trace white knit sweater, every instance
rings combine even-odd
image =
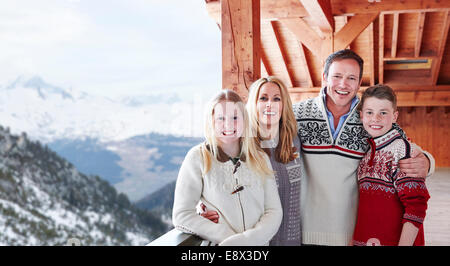
[[[364,130],[355,107],[344,123],[337,138],[333,140],[326,113],[323,100],[323,93],[317,97],[297,104],[293,106],[298,125],[299,134],[302,144],[302,152],[306,176],[302,178],[301,193],[302,239],[304,244],[329,245],[347,245],[351,240],[355,224],[358,198],[356,171],[360,161],[368,147],[367,140],[367,134]]]
[[[282,217],[282,210],[277,188],[273,176],[264,180],[254,172],[250,170],[246,162],[240,161],[241,165],[233,176],[233,171],[235,167],[231,161],[221,162],[212,157],[211,170],[202,177],[203,163],[201,151],[201,145],[197,145],[188,152],[181,166],[176,184],[173,211],[173,223],[176,228],[185,232],[194,234],[219,245],[266,245],[278,230]],[[200,200],[206,205],[207,209],[217,211],[220,218],[217,224],[197,214],[196,206]],[[236,188],[238,184],[244,186],[243,190],[235,194],[231,194]],[[269,167],[270,163],[268,156],[264,154]]]

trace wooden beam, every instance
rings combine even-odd
[[[320,58],[322,67],[323,66],[328,56],[334,52],[334,34],[330,32],[331,33],[324,33],[324,36],[321,43],[321,51]]]
[[[222,88],[227,88],[236,91],[246,102],[248,95],[248,89],[253,81],[260,77],[261,60],[260,51],[260,21],[259,10],[260,12],[259,0],[222,0],[221,3],[222,19],[221,17],[222,25]]]
[[[380,84],[384,83],[384,59],[383,61],[384,55],[384,14],[380,14],[379,19],[379,63],[378,82]]]
[[[300,0],[302,4],[321,31],[325,33],[334,33],[334,18],[332,14],[330,0],[318,0],[314,1],[308,0]]]
[[[367,27],[369,25],[377,18],[379,13],[372,13],[368,14],[358,14],[350,18],[349,22],[345,24],[345,26],[335,35],[334,40],[334,47],[335,51],[344,49],[350,45],[350,43],[354,41]]]
[[[310,88],[314,86],[313,83],[311,73],[310,73],[308,61],[306,60],[306,56],[304,50],[304,46],[300,41],[299,43],[299,50],[301,55],[300,58],[304,67],[304,72],[307,78],[308,87],[310,87]]]
[[[262,65],[267,75],[267,76],[271,76],[273,72],[270,67],[269,63],[267,59],[267,57],[261,43],[261,59]]]
[[[305,17],[309,15],[308,13],[301,3],[297,0],[260,0],[260,16],[261,20],[273,20],[283,18],[294,18]],[[209,15],[221,26],[221,5],[220,0],[206,0],[206,7]]]
[[[393,18],[393,27],[392,34],[391,53],[391,57],[394,58],[396,57],[397,49],[398,32],[399,20],[399,13],[394,13]]]
[[[418,21],[416,37],[415,44],[415,50],[414,55],[415,57],[419,57],[420,56],[420,52],[423,34],[423,33],[425,18],[426,13],[425,12],[422,12],[418,13]]]
[[[274,24],[276,22],[272,21],[271,22],[270,24],[278,46],[278,50],[280,51],[283,62],[285,77],[283,80],[287,83],[285,85],[288,87],[293,87],[293,80],[292,75],[290,72],[288,64],[288,59],[281,38],[280,34]]]
[[[410,85],[390,84],[385,84],[391,87],[394,91],[399,92],[450,92],[450,85]],[[304,87],[294,87],[289,89],[290,92],[319,92],[321,89],[321,87],[310,87],[312,88]],[[368,88],[370,86],[361,86],[360,88],[360,92],[361,92]]]
[[[416,91],[414,92],[397,92],[396,94],[397,98],[398,106],[450,106],[450,91]]]
[[[391,87],[396,91],[397,103],[399,107],[416,106],[450,106],[450,85],[442,86],[433,86],[436,88],[442,87],[437,90],[429,90],[421,91],[422,86],[414,86],[410,88],[410,91],[406,90],[398,90],[396,86],[392,85]],[[321,89],[320,87],[308,88],[302,88],[297,87],[288,89],[290,95],[293,102],[297,102],[303,100],[317,96]],[[360,97],[360,94],[368,87],[361,87],[358,93]]]
[[[369,47],[370,51],[369,58],[370,78],[370,84],[371,86],[375,85],[375,61],[374,56],[375,52],[374,43],[374,30],[373,23],[374,22],[370,23],[368,27],[369,31]]]
[[[443,9],[450,8],[450,1],[423,0],[391,1],[387,1],[383,0],[379,2],[373,2],[358,0],[352,0],[338,1],[336,0],[331,2],[333,16],[342,15],[368,13],[388,11],[393,12],[402,12],[410,10],[415,10],[416,13],[419,10],[428,10],[433,9],[434,11]]]
[[[284,18],[279,21],[286,26],[296,37],[298,41],[302,42],[315,56],[320,57],[321,53],[320,44],[322,40],[314,30],[301,18]]]
[[[438,12],[450,8],[450,1],[422,0],[392,1],[371,2],[360,0],[348,0],[344,1],[340,0],[330,0],[332,15],[335,16],[350,15],[367,13],[382,12],[386,13],[401,12]],[[303,6],[299,0],[260,0],[261,10],[261,20],[269,20],[285,18],[299,18],[309,16],[308,12]],[[220,25],[221,12],[220,9],[221,7],[220,0],[205,0],[207,9],[210,16]]]
[[[432,72],[432,78],[431,80],[433,85],[436,85],[439,77],[440,68],[448,36],[449,29],[450,25],[450,11],[448,11],[444,13],[444,21],[442,30],[439,38],[438,39],[440,40],[438,52],[436,60],[433,60],[436,62],[433,62],[434,66]]]

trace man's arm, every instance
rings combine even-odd
[[[434,174],[435,168],[435,161],[432,155],[428,152],[424,151],[416,144],[412,143],[413,147],[411,154],[411,158],[405,159],[399,161],[399,166],[401,170],[411,177],[420,177],[424,178],[429,177]]]

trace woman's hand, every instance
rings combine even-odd
[[[217,212],[215,211],[208,211],[206,210],[206,206],[202,203],[200,204],[201,208],[203,211],[200,215],[205,218],[210,220],[215,223],[218,223],[219,216]]]

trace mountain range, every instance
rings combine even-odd
[[[27,76],[21,75],[10,83],[0,86],[0,120],[2,125],[10,127],[11,132],[18,134],[25,132],[33,139],[46,143],[60,139],[80,139],[89,138],[96,139],[102,142],[123,140],[135,136],[147,134],[151,132],[181,136],[202,136],[202,118],[203,108],[202,99],[181,99],[175,94],[154,94],[136,95],[112,99],[105,96],[94,95],[74,88],[66,89],[50,84],[39,76]]]
[[[131,203],[126,195],[118,192],[106,181],[97,176],[86,175],[78,171],[72,164],[38,141],[30,141],[25,133],[19,136],[10,133],[8,129],[0,126],[0,245],[65,245],[69,239],[78,239],[82,245],[144,245],[168,230],[167,226],[160,218],[149,212],[138,208]]]
[[[65,238],[76,233],[85,239],[87,244],[133,244],[142,243],[166,231],[171,226],[170,218],[173,201],[173,190],[179,167],[188,150],[202,140],[195,135],[201,135],[202,128],[202,101],[184,101],[174,94],[151,94],[136,96],[129,96],[117,99],[94,95],[73,88],[65,89],[51,84],[38,76],[20,76],[7,85],[0,85],[0,124],[4,126],[6,139],[15,139],[14,135],[20,135],[19,139],[25,139],[28,146],[44,151],[25,156],[30,163],[35,159],[39,161],[47,153],[58,159],[52,159],[70,168],[82,182],[67,192],[53,194],[55,188],[42,187],[40,182],[20,181],[30,179],[22,172],[11,172],[10,165],[1,170],[0,175],[10,181],[0,181],[0,191],[2,185],[10,189],[14,184],[29,185],[23,190],[36,191],[35,206],[44,206],[43,210],[24,202],[16,206],[11,204],[15,199],[10,197],[11,190],[6,190],[0,197],[6,199],[0,210],[8,210],[0,215],[0,231],[3,219],[6,239],[0,235],[0,244],[62,244]],[[101,238],[89,236],[91,231],[98,231],[109,234],[100,217],[109,217],[115,212],[121,222],[128,219],[138,227],[133,231],[121,225],[114,229],[117,237]],[[100,194],[104,193],[109,195],[108,202],[120,201],[122,207],[131,208],[124,213],[135,215],[133,219],[108,207],[95,208],[91,210],[89,206],[99,204],[89,200],[78,206],[76,201],[93,198],[87,194]],[[26,213],[36,214],[51,232],[51,237],[35,236],[30,242],[22,236],[32,226],[35,230],[36,225],[31,222],[34,218],[24,218],[20,215]],[[60,179],[64,172],[49,169],[53,174],[53,179]],[[52,205],[39,203],[39,198],[51,198]],[[56,228],[62,227],[57,220],[68,227],[60,233]],[[86,223],[68,222],[76,218]],[[16,167],[24,167],[21,162],[15,162]],[[49,213],[64,213],[60,215],[49,216]],[[82,209],[73,210],[72,204]],[[91,223],[98,224],[100,229],[95,228]],[[70,226],[79,228],[78,232]],[[111,213],[103,213],[106,209]],[[16,229],[13,220],[17,223]]]
[[[202,130],[202,116],[193,114],[202,113],[201,101],[183,101],[175,94],[152,94],[124,97],[116,99],[91,94],[72,88],[66,89],[51,84],[39,76],[29,76],[21,75],[8,84],[0,86],[0,124],[9,127],[12,133],[19,134],[26,132],[29,138],[44,143],[73,164],[84,173],[97,175],[114,185],[117,190],[127,195],[131,201],[136,201],[159,189],[176,178],[179,166],[187,151],[201,140],[190,136],[200,135]]]

